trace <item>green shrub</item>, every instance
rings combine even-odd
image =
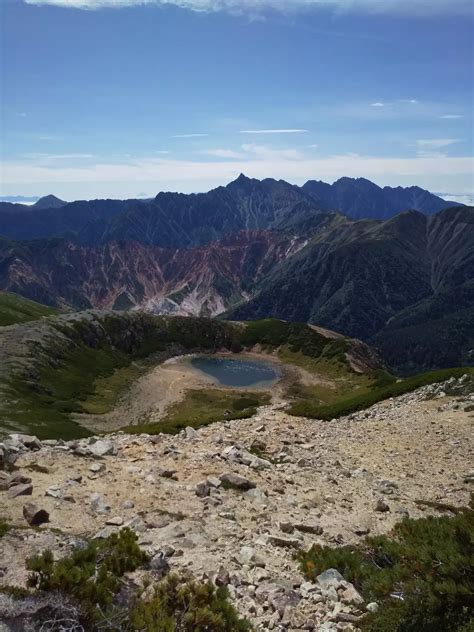
[[[160,582],[152,599],[146,602],[141,599],[130,612],[130,630],[143,630],[147,632],[248,632],[252,629],[249,623],[240,617],[234,608],[229,602],[226,588],[216,588],[210,583],[198,583],[189,576],[182,576],[172,574]]]
[[[135,534],[126,528],[118,534],[113,534],[103,540],[93,540],[83,548],[78,548],[69,556],[55,561],[52,552],[48,550],[27,560],[27,568],[30,572],[28,584],[40,591],[58,591],[79,602],[85,621],[91,625],[100,620],[107,609],[111,606],[114,596],[119,592],[121,585],[120,580],[124,573],[133,571],[145,563],[148,559],[145,553],[139,548]]]
[[[347,580],[355,585],[367,601],[377,601],[381,606],[378,612],[367,616],[362,625],[363,629],[372,632],[440,632],[468,630],[474,619],[474,505],[472,499],[470,506],[453,517],[431,517],[420,519],[406,519],[397,525],[389,536],[368,537],[361,547],[348,546],[337,549],[315,546],[299,556],[304,574],[311,580],[328,568],[337,568]]]
[[[222,588],[215,588],[212,583],[197,583],[190,575],[180,576],[173,574],[158,582],[150,598],[145,599],[145,590],[131,589],[122,594],[123,574],[135,570],[147,562],[148,558],[139,548],[136,537],[132,531],[125,529],[118,534],[114,534],[103,540],[93,540],[82,548],[78,548],[69,556],[55,561],[50,550],[27,560],[27,567],[31,572],[28,585],[41,592],[52,592],[55,596],[58,612],[65,603],[74,606],[78,625],[91,632],[111,632],[118,629],[125,632],[250,632],[251,625],[240,617],[229,601],[227,591]],[[11,592],[12,596],[21,599],[26,596],[23,592]],[[55,612],[47,614],[54,618]],[[148,582],[148,591],[152,590]]]
[[[11,526],[2,518],[0,518],[0,538],[1,538],[10,530]]]

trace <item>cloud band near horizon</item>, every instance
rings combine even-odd
[[[90,199],[94,197],[107,197],[122,198],[136,196],[135,190],[144,190],[144,182],[150,189],[150,194],[163,190],[178,190],[182,192],[193,192],[204,191],[232,180],[242,172],[251,177],[262,179],[271,177],[301,184],[310,179],[335,180],[342,176],[365,177],[381,184],[396,185],[418,185],[431,190],[450,190],[459,194],[473,194],[471,176],[474,166],[474,157],[425,156],[410,158],[382,158],[373,156],[343,155],[318,159],[306,158],[296,160],[293,156],[273,154],[260,154],[258,159],[233,159],[221,161],[194,161],[144,157],[131,160],[127,163],[95,162],[87,165],[58,166],[54,164],[38,164],[21,161],[10,161],[3,164],[3,188],[0,195],[10,195],[15,193],[44,195],[51,192],[67,199]]]
[[[38,5],[48,5],[67,8],[93,10],[109,8],[117,9],[138,6],[153,6],[162,7],[171,5],[184,9],[204,13],[226,12],[236,14],[256,14],[270,10],[284,13],[325,9],[354,13],[358,12],[367,13],[421,15],[468,15],[473,12],[470,0],[24,0],[25,4]]]

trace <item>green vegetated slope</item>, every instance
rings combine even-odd
[[[36,320],[44,316],[48,316],[56,314],[57,310],[47,306],[35,302],[12,293],[4,292],[0,292],[0,326],[4,326]]]

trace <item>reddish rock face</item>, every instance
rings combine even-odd
[[[220,241],[212,242],[202,247],[187,249],[168,249],[131,242],[114,242],[98,246],[83,246],[63,241],[48,241],[40,248],[26,244],[13,253],[0,278],[1,289],[16,292],[39,301],[78,308],[126,308],[141,306],[151,312],[214,316],[224,311],[231,305],[247,297],[254,285],[277,264],[298,251],[304,243],[303,239],[286,236],[270,231],[242,231]]]

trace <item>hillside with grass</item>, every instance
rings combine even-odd
[[[46,316],[57,314],[57,310],[53,308],[49,307],[15,294],[6,292],[0,292],[0,326],[4,326],[36,320]]]

